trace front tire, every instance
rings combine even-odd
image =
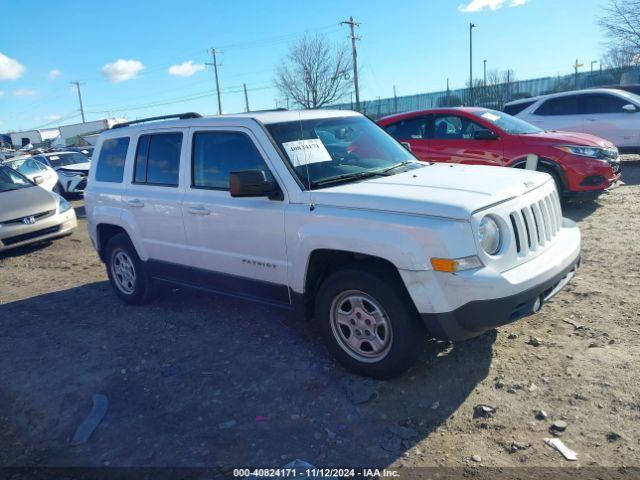
[[[344,367],[358,374],[383,379],[395,377],[404,372],[415,360],[426,337],[411,299],[397,281],[390,283],[389,279],[397,280],[390,269],[364,264],[344,268],[328,276],[319,288],[315,304],[316,309],[315,316],[319,320],[327,348]]]
[[[107,244],[105,254],[107,272],[111,285],[118,296],[126,303],[136,305],[147,303],[153,298],[155,292],[151,279],[128,236],[124,233],[120,233],[111,238]]]

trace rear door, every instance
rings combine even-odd
[[[596,94],[584,94],[579,97],[579,108],[584,118],[583,131],[603,138],[612,142],[618,146],[635,146],[640,144],[640,125],[638,111],[630,112],[623,110],[623,106],[630,104],[629,100],[612,94],[598,93]]]
[[[444,113],[434,114],[434,125],[432,137],[427,140],[429,158],[435,161],[456,163],[503,166],[503,140],[499,137],[489,140],[478,140],[474,138],[476,131],[494,131],[463,115]]]
[[[274,172],[265,160],[267,156],[250,130],[240,127],[202,127],[190,129],[187,174],[187,186],[182,204],[186,232],[194,278],[199,284],[215,291],[281,304],[289,304],[289,291],[287,285],[287,263],[284,222],[287,199],[272,199],[265,197],[231,197],[229,190],[229,172],[258,169]]]
[[[135,156],[129,184],[126,189],[123,203],[133,219],[137,233],[150,260],[150,266],[154,275],[185,280],[180,274],[181,266],[188,266],[189,259],[182,215],[181,203],[183,192],[180,188],[180,161],[182,150],[186,148],[186,129],[174,129],[144,130],[136,137],[131,138],[135,145]]]
[[[428,120],[433,117],[429,115],[421,115],[421,116],[410,118],[406,118],[390,124],[384,127],[385,131],[395,138],[411,150],[413,154],[417,156],[420,160],[429,161],[433,160],[428,157],[428,145],[426,139],[428,135],[429,124]]]
[[[537,107],[529,116],[526,120],[544,130],[554,130],[576,132],[583,132],[583,117],[580,113],[579,109],[578,100],[579,95],[566,95],[559,97],[551,98],[546,100]]]

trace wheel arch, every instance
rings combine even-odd
[[[557,176],[561,183],[564,191],[568,189],[568,185],[564,171],[560,165],[556,162],[552,160],[545,157],[540,157],[538,160],[538,172],[540,166],[545,167],[553,172]],[[524,169],[526,164],[527,158],[523,157],[517,159],[505,166],[515,168],[520,168]],[[563,192],[557,192],[561,194]]]
[[[313,314],[314,298],[320,286],[325,279],[334,272],[353,264],[364,263],[371,268],[373,268],[402,288],[411,302],[411,299],[398,270],[397,266],[387,259],[372,255],[346,250],[319,248],[310,252],[306,265],[304,277],[304,289],[302,293],[293,292],[295,297],[296,309],[301,311],[306,318],[311,318]]]

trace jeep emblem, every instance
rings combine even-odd
[[[36,222],[36,218],[33,216],[27,216],[29,217],[25,217],[22,219],[22,223],[29,225],[33,224]]]
[[[528,182],[524,182],[524,186],[528,188],[532,187],[536,184],[535,183],[531,181],[526,181]]]

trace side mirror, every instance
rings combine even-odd
[[[635,105],[631,104],[626,104],[621,108],[626,112],[633,113],[637,111],[637,109]]]
[[[39,185],[43,183],[44,181],[44,177],[42,176],[35,176],[33,179],[34,183],[37,185]]]
[[[486,129],[486,130],[482,129],[484,130],[478,130],[474,131],[473,138],[476,140],[496,140],[498,139],[498,135],[494,132],[490,130]]]
[[[245,171],[231,172],[229,176],[230,194],[233,197],[269,197],[278,192],[278,187],[270,172],[262,170],[243,170]]]

